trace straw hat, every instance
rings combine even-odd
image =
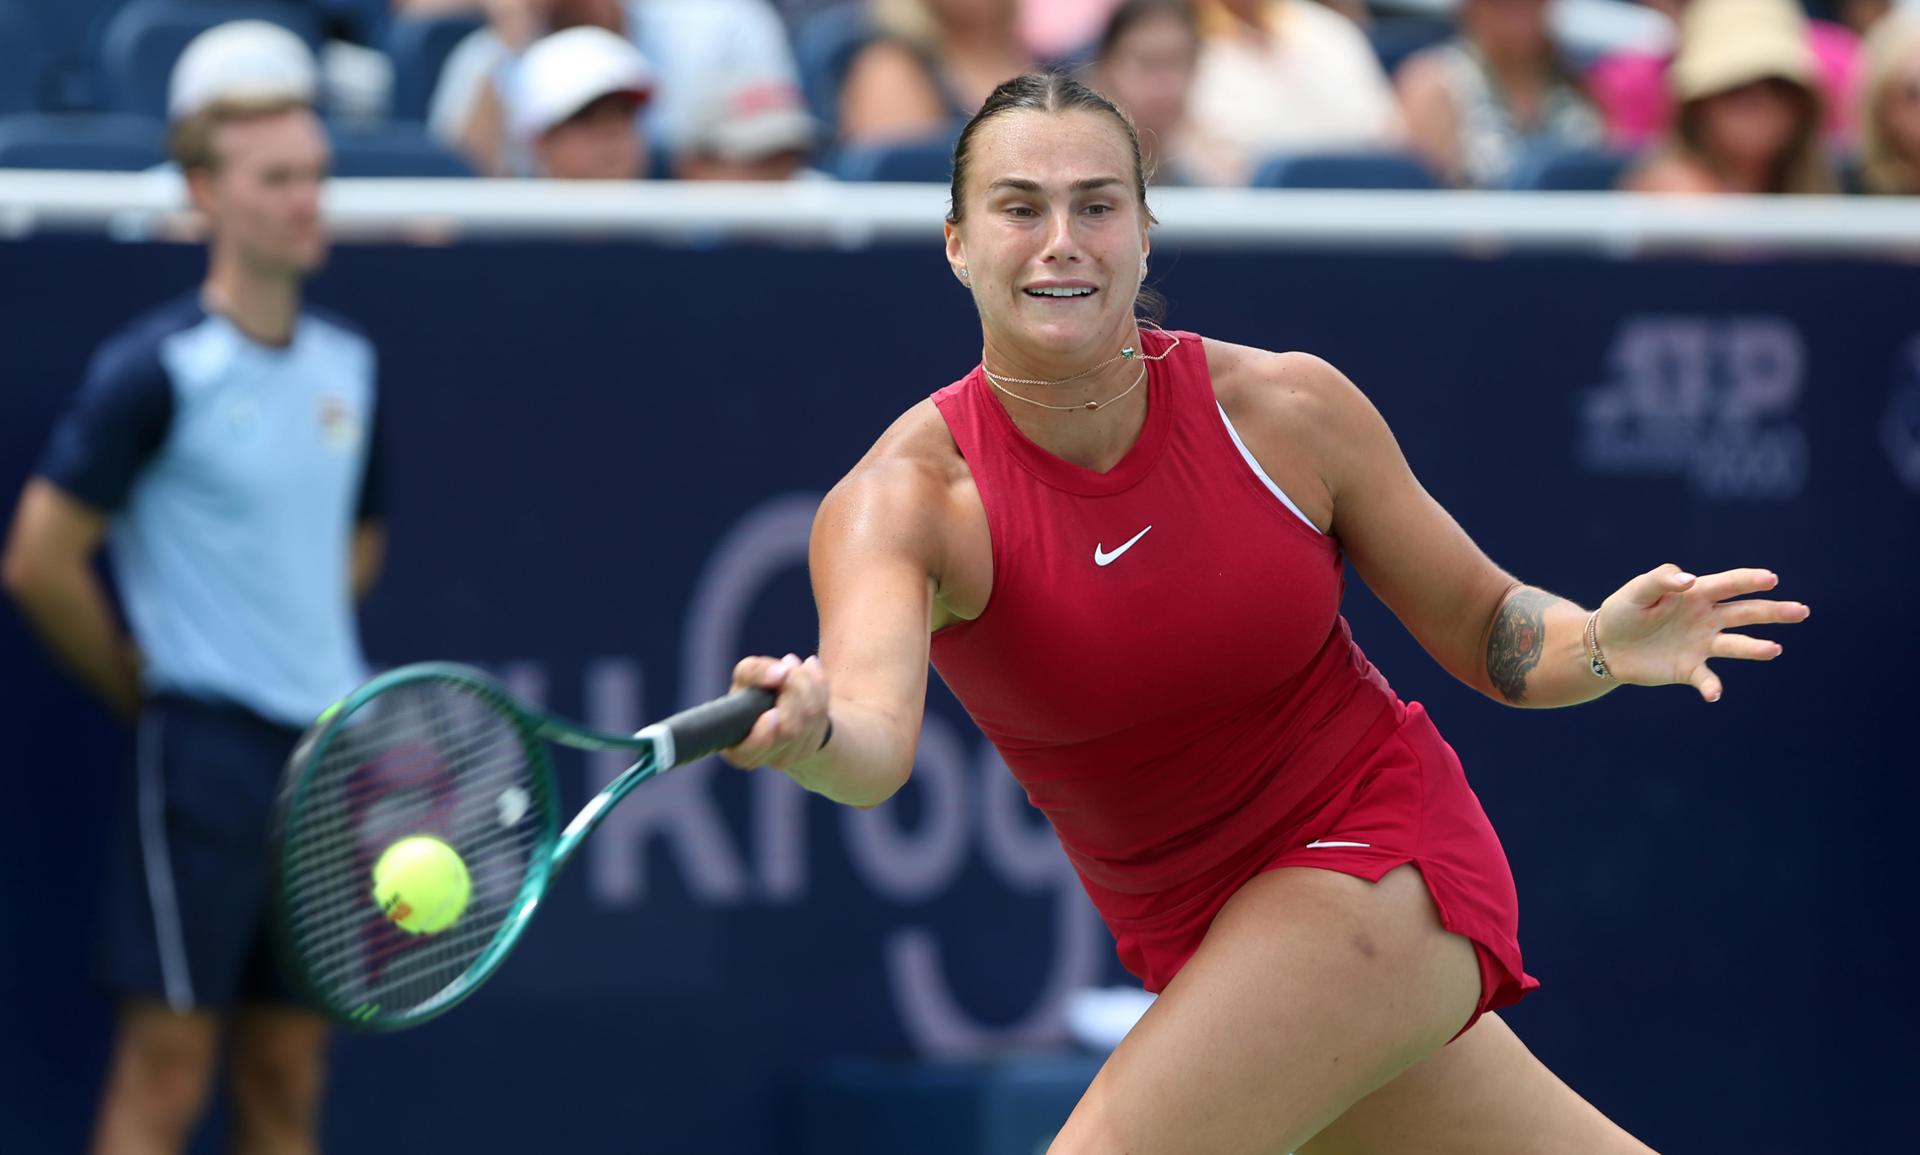
[[[1787,80],[1810,92],[1816,92],[1817,63],[1809,44],[1806,18],[1794,0],[1692,0],[1681,17],[1681,48],[1670,70],[1670,83],[1677,101],[1691,102],[1767,79]]]

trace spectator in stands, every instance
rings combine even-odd
[[[871,0],[871,17],[876,36],[853,57],[843,82],[840,103],[840,131],[844,143],[865,144],[930,136],[957,128],[1001,81],[1039,67],[1018,37],[1016,0]]]
[[[464,40],[447,60],[433,98],[428,125],[437,136],[463,151],[482,173],[532,173],[536,162],[505,129],[501,111],[512,59],[539,35],[588,24],[627,36],[654,69],[654,95],[645,107],[643,129],[653,149],[669,156],[676,151],[693,113],[683,95],[707,90],[715,77],[776,75],[797,86],[797,71],[780,17],[767,0],[485,0],[490,24]],[[481,0],[443,0],[473,6]]]
[[[1673,116],[1672,89],[1668,75],[1675,58],[1672,53],[1632,52],[1610,54],[1595,63],[1586,76],[1588,90],[1605,117],[1609,139],[1618,149],[1639,149],[1661,138],[1671,128]],[[1853,94],[1857,92],[1860,50],[1857,36],[1845,26],[1825,21],[1807,21],[1805,37],[1817,63],[1818,86],[1825,111],[1824,130],[1828,144],[1838,148],[1849,147],[1854,135]],[[1678,24],[1691,0],[1642,0],[1650,6],[1666,13]]]
[[[1920,195],[1920,13],[1890,15],[1871,30],[1865,43],[1866,73],[1861,105],[1862,140],[1860,174],[1862,191],[1877,194]]]
[[[539,176],[567,180],[628,180],[646,177],[650,155],[638,115],[653,91],[651,70],[639,51],[622,36],[599,27],[580,26],[553,33],[532,44],[520,58],[509,85],[508,116],[511,133],[527,147]]]
[[[319,100],[318,62],[304,40],[282,25],[260,20],[238,20],[214,26],[194,37],[176,60],[169,79],[168,119],[175,127],[218,100],[261,100],[281,97],[313,107]]]
[[[1198,26],[1189,0],[1127,0],[1115,10],[1103,33],[1092,84],[1130,116],[1138,133],[1146,171],[1155,185],[1190,183],[1177,158],[1199,51]]]
[[[1601,145],[1605,132],[1601,116],[1552,39],[1547,22],[1547,0],[1462,0],[1458,13],[1460,31],[1457,37],[1415,54],[1402,65],[1397,78],[1401,108],[1417,150],[1445,183],[1487,189],[1503,184],[1523,150],[1539,148],[1575,150]]]
[[[689,95],[690,117],[686,133],[672,159],[675,177],[691,180],[779,181],[802,175],[819,134],[819,126],[808,111],[800,89],[782,77],[715,75],[707,78],[706,90]]]
[[[655,148],[670,156],[678,153],[693,124],[703,115],[698,107],[702,94],[725,82],[750,78],[757,84],[777,84],[798,89],[799,75],[785,26],[768,0],[626,0],[628,34],[655,68],[657,94],[646,114],[646,126]]]
[[[1209,183],[1246,184],[1262,158],[1278,153],[1399,148],[1406,137],[1390,84],[1363,33],[1351,20],[1311,0],[1199,0],[1202,42],[1189,109],[1190,132],[1182,152],[1183,164]]]
[[[1664,148],[1626,182],[1635,191],[1713,193],[1817,193],[1834,191],[1832,173],[1819,137],[1821,99],[1816,87],[1818,67],[1807,40],[1805,16],[1792,0],[1693,0],[1682,17],[1680,50],[1668,74],[1678,111]]]
[[[1035,56],[1048,61],[1071,61],[1101,40],[1103,30],[1120,4],[1120,0],[1018,0],[1018,27],[1020,39]]]
[[[1895,8],[1893,0],[1835,0],[1830,6],[1836,21],[1863,39]]]
[[[464,155],[481,175],[531,175],[537,164],[525,148],[526,136],[508,131],[505,113],[517,58],[533,43],[549,33],[587,25],[618,33],[625,30],[625,16],[619,0],[483,0],[489,24],[461,42],[445,61],[429,110],[428,120],[430,132]]]

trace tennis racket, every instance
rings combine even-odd
[[[425,662],[380,675],[326,711],[296,746],[279,785],[272,841],[274,938],[288,974],[319,1009],[347,1027],[378,1031],[408,1028],[442,1014],[467,997],[503,963],[562,867],[615,804],[652,776],[741,741],[776,698],[769,690],[748,689],[690,708],[629,736],[595,731],[529,708],[479,670],[455,664]],[[395,922],[374,894],[374,865],[396,841],[419,835],[437,838],[458,854],[470,881],[470,894],[456,920],[437,933],[410,933]],[[588,750],[633,750],[638,758],[563,826],[550,744]]]

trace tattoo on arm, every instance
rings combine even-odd
[[[1491,682],[1509,703],[1518,704],[1524,701],[1527,675],[1538,665],[1544,650],[1545,634],[1544,616],[1546,609],[1562,599],[1530,587],[1521,587],[1511,594],[1497,610],[1488,638],[1486,663]]]

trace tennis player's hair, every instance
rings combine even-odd
[[[171,158],[185,173],[197,169],[217,170],[222,160],[215,145],[219,129],[229,124],[311,107],[304,99],[288,95],[216,99],[176,123],[168,134],[168,150]]]
[[[1001,115],[1017,111],[1036,111],[1056,114],[1072,111],[1089,111],[1110,117],[1121,131],[1132,157],[1132,178],[1139,207],[1149,224],[1158,223],[1146,201],[1147,173],[1137,130],[1128,115],[1108,98],[1072,77],[1054,72],[1022,74],[999,84],[960,132],[953,154],[948,223],[960,225],[964,214],[963,193],[971,166],[973,140],[981,127]],[[1155,290],[1142,285],[1136,304],[1137,311],[1157,322],[1165,313],[1165,301]]]

